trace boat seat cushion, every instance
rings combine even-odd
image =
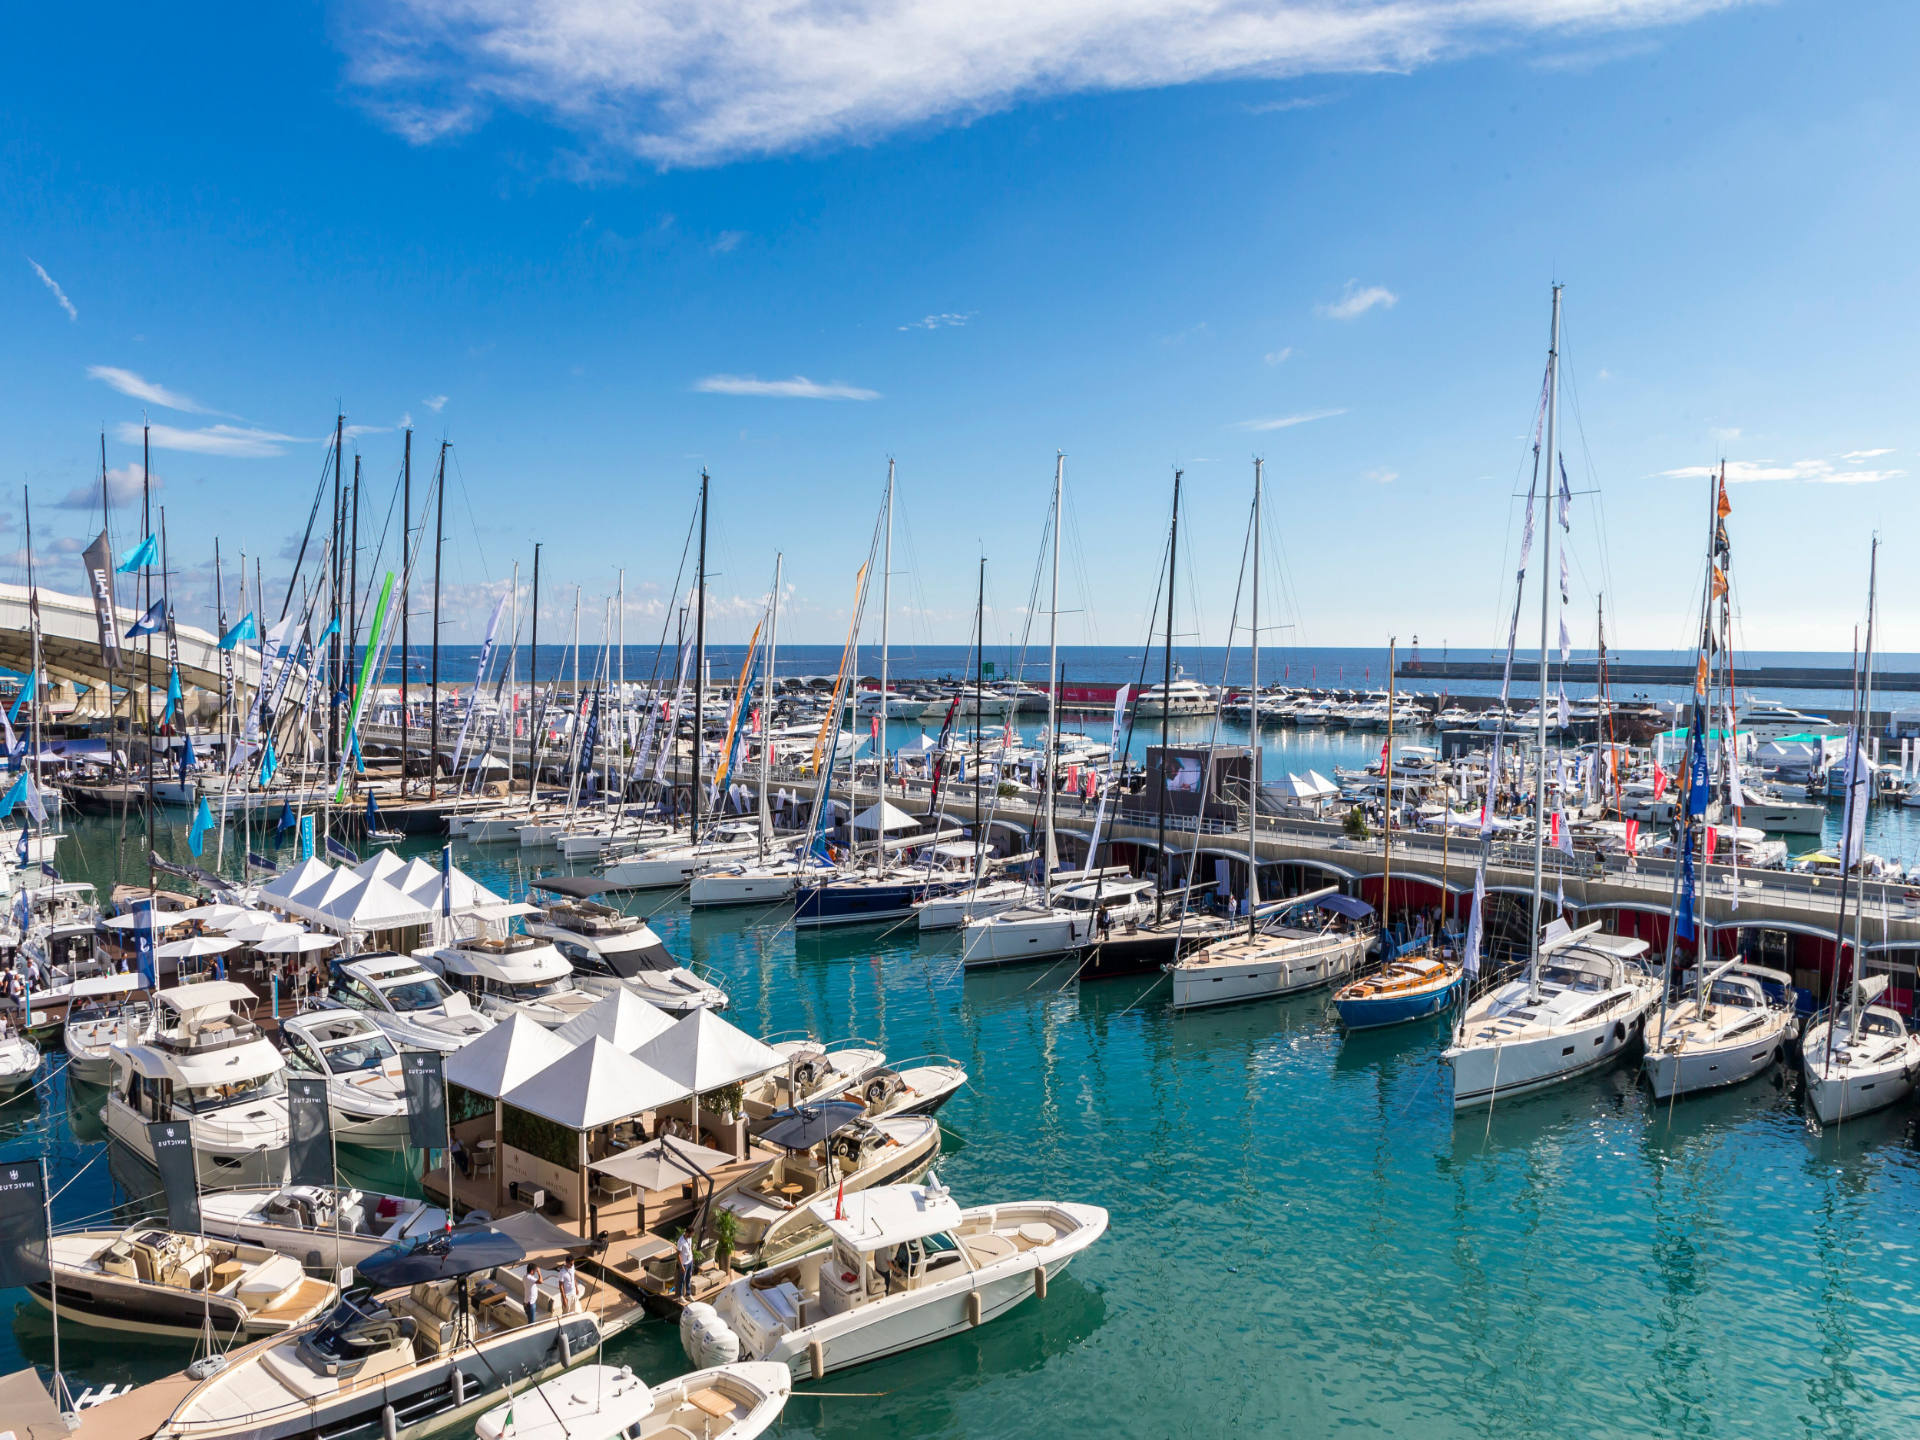
[[[276,1255],[256,1266],[241,1278],[236,1291],[237,1298],[251,1307],[258,1307],[268,1304],[299,1284],[304,1277],[304,1271],[299,1261],[284,1255]]]
[[[964,1237],[965,1246],[977,1266],[984,1266],[1009,1257],[1016,1253],[1016,1247],[1012,1241],[1001,1235],[989,1233],[982,1235],[973,1235]]]

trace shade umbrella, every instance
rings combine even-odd
[[[304,932],[275,936],[255,944],[254,948],[262,954],[307,954],[334,948],[342,943],[340,937]]]
[[[356,1278],[378,1289],[388,1289],[442,1280],[522,1261],[526,1253],[520,1242],[489,1228],[455,1230],[407,1244],[387,1247],[355,1266]]]
[[[237,948],[241,942],[227,937],[207,936],[194,936],[160,945],[155,952],[161,958],[183,958],[221,954]]]
[[[797,1152],[809,1149],[830,1137],[864,1113],[864,1105],[847,1101],[827,1101],[821,1103],[780,1110],[769,1116],[757,1133],[760,1138],[787,1150]]]
[[[239,943],[257,946],[264,941],[309,933],[301,926],[293,922],[264,917],[245,925],[230,927],[226,932],[228,937]]]
[[[643,1190],[662,1191],[674,1188],[696,1177],[705,1178],[721,1167],[734,1163],[732,1155],[663,1135],[643,1145],[592,1163],[588,1169],[634,1184]]]
[[[225,930],[253,919],[269,918],[262,912],[231,904],[213,903],[174,913],[171,918],[177,922],[197,921],[213,929]]]
[[[131,930],[151,927],[157,930],[169,929],[181,922],[181,916],[172,912],[155,912],[150,920],[147,914],[125,914],[102,919],[97,923],[107,928],[122,930]]]

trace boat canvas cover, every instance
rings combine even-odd
[[[634,1052],[635,1058],[685,1086],[695,1094],[702,1094],[784,1067],[786,1057],[703,1007],[694,1010]]]
[[[143,978],[136,973],[86,977],[76,981],[69,988],[70,997],[76,998],[129,992],[146,988]]]
[[[512,1215],[484,1222],[471,1222],[456,1228],[456,1232],[469,1228],[469,1224],[503,1235],[519,1244],[529,1257],[563,1253],[577,1255],[584,1254],[594,1249],[597,1242],[593,1237],[584,1237],[562,1229],[537,1211],[522,1211]]]
[[[518,1012],[456,1051],[446,1062],[445,1077],[448,1082],[478,1094],[496,1099],[571,1052],[570,1042]]]
[[[603,1038],[622,1051],[631,1054],[676,1024],[671,1016],[627,989],[621,987],[552,1032],[562,1040],[577,1045],[596,1037]]]
[[[601,877],[556,875],[535,878],[528,881],[528,888],[584,899],[591,898],[605,893],[608,887],[607,882]]]
[[[833,1235],[854,1250],[869,1253],[955,1229],[964,1221],[963,1212],[944,1189],[913,1185],[890,1185],[856,1192],[851,1195],[822,1197],[809,1207]]]
[[[577,1131],[592,1130],[687,1097],[692,1091],[621,1050],[597,1035],[502,1096],[504,1102]]]
[[[1328,911],[1356,921],[1371,919],[1374,914],[1373,906],[1359,898],[1338,894],[1321,897],[1312,908]]]
[[[381,1290],[441,1280],[517,1263],[527,1254],[518,1241],[491,1228],[461,1228],[407,1244],[388,1247],[359,1262],[355,1269],[358,1280]]]
[[[807,1150],[827,1139],[863,1115],[865,1106],[851,1101],[827,1101],[775,1112],[762,1122],[756,1133],[759,1138],[779,1147],[796,1152]]]
[[[237,982],[216,980],[184,985],[158,992],[156,999],[170,1006],[184,1015],[212,1011],[221,1014],[231,1013],[233,1004],[256,1004],[257,998],[249,988]]]

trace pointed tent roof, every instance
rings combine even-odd
[[[858,814],[851,823],[854,830],[872,832],[880,829],[888,833],[919,828],[919,820],[884,801],[880,801]]]
[[[690,1093],[687,1087],[659,1073],[597,1035],[572,1050],[501,1097],[507,1103],[577,1131],[590,1130],[684,1098]]]
[[[785,1057],[704,1007],[693,1011],[634,1052],[636,1058],[697,1093],[705,1093],[782,1067]]]
[[[928,736],[923,729],[916,739],[908,741],[896,747],[896,753],[905,753],[912,752],[924,754],[938,749],[938,740]]]
[[[408,895],[426,907],[437,912],[441,909],[442,888],[445,884],[451,891],[451,911],[457,913],[505,903],[502,898],[456,868],[445,878],[436,869],[428,880],[403,887]]]
[[[384,877],[398,889],[411,894],[419,886],[439,880],[439,867],[417,856],[408,860],[394,873]]]
[[[370,930],[429,924],[433,918],[433,912],[384,881],[355,878],[350,886],[331,895],[323,904],[310,906],[315,919],[332,927]],[[295,906],[308,909],[311,902],[305,896],[296,898]]]
[[[394,874],[407,868],[407,862],[401,860],[389,850],[382,849],[355,867],[353,873],[363,879],[380,879],[392,882]]]
[[[672,1017],[622,986],[555,1030],[555,1034],[568,1043],[579,1044],[597,1036],[605,1039],[629,1055],[674,1026]]]
[[[262,898],[283,903],[301,891],[334,872],[333,867],[316,858],[309,857],[261,886],[259,893]]]
[[[313,883],[292,895],[286,903],[289,909],[312,916],[323,913],[341,896],[365,883],[349,870],[333,868]]]
[[[445,1079],[477,1093],[497,1098],[542,1071],[570,1052],[570,1043],[521,1013],[515,1013],[448,1057],[445,1068]]]

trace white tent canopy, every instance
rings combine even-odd
[[[881,800],[863,811],[852,820],[851,825],[853,830],[871,834],[877,831],[891,833],[906,830],[914,830],[920,827],[920,820]]]
[[[786,1063],[783,1055],[703,1007],[693,1011],[634,1052],[636,1058],[698,1094],[706,1094],[730,1084],[773,1071]]]
[[[596,1035],[500,1097],[504,1102],[580,1132],[594,1129],[688,1097],[688,1087],[677,1083]]]
[[[269,902],[283,904],[300,892],[333,873],[333,867],[315,858],[309,857],[282,874],[267,882],[260,889],[260,896]]]
[[[448,1057],[444,1073],[447,1081],[495,1099],[530,1079],[571,1052],[571,1044],[523,1014],[515,1013]]]
[[[626,1053],[632,1053],[675,1025],[671,1016],[623,987],[598,1001],[591,1007],[552,1032],[569,1044],[579,1044],[596,1037],[605,1039]]]

